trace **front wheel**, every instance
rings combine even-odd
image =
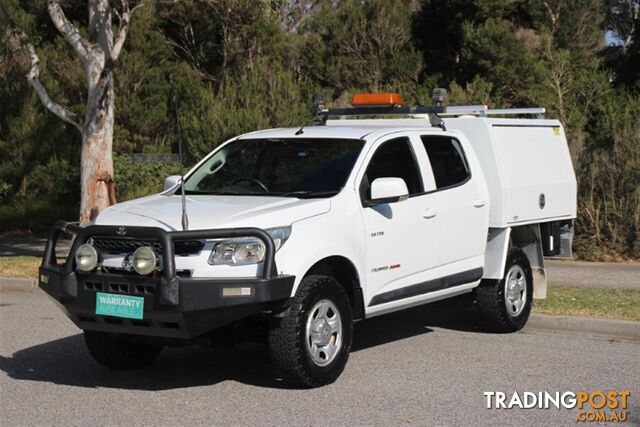
[[[530,264],[525,254],[520,249],[513,249],[508,253],[503,280],[497,281],[485,281],[476,290],[476,300],[480,313],[491,330],[498,332],[514,332],[523,328],[529,317],[531,309],[533,292],[533,282]]]
[[[269,334],[269,343],[272,362],[279,374],[286,381],[293,385],[308,387],[318,387],[335,381],[342,372],[347,362],[352,341],[352,315],[349,300],[342,286],[335,280],[327,276],[313,275],[303,279],[288,311],[283,318],[276,320]]]
[[[105,332],[91,331],[84,331],[85,342],[92,357],[100,364],[106,367],[114,369],[130,369],[141,368],[151,364],[157,357],[162,349],[161,345],[147,343],[130,338],[121,336],[113,336]]]

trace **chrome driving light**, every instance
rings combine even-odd
[[[90,272],[95,270],[99,263],[99,255],[96,249],[90,244],[86,243],[80,245],[76,251],[75,256],[76,265],[79,270],[83,272]]]
[[[157,267],[157,261],[158,259],[153,249],[149,246],[142,246],[137,248],[134,252],[132,257],[131,262],[133,268],[138,274],[143,275],[148,275],[155,271]]]

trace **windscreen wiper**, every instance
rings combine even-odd
[[[316,198],[327,197],[335,195],[339,192],[337,191],[320,191],[316,192],[308,191],[295,191],[291,192],[281,193],[280,196],[285,197],[294,197],[302,199],[309,198]]]
[[[186,191],[186,195],[240,195],[241,193],[234,191]]]

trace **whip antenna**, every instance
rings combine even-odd
[[[175,118],[175,126],[176,130],[180,162],[182,166],[182,170],[180,183],[182,216],[181,217],[181,223],[183,231],[188,231],[188,217],[186,209],[185,183],[184,174],[184,162],[181,130],[179,116],[179,102],[175,86],[175,72],[171,71],[166,75],[172,87],[172,97],[174,102]]]
[[[184,172],[181,177],[181,195],[182,213],[181,222],[183,231],[187,231],[188,229],[188,218],[186,210],[186,200],[184,182]]]

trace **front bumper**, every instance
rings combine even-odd
[[[57,222],[49,238],[39,273],[39,286],[56,301],[68,317],[81,329],[170,338],[190,339],[254,314],[264,312],[278,313],[287,308],[295,277],[286,275],[276,276],[273,241],[267,233],[259,229],[247,228],[170,232],[154,227],[134,227],[96,226],[81,227],[73,223]],[[217,278],[185,278],[176,276],[174,257],[174,240],[193,238],[206,239],[236,237],[251,236],[260,238],[265,243],[266,251],[262,277],[225,279]],[[162,273],[152,277],[141,276],[134,274],[81,273],[75,270],[73,255],[78,246],[94,236],[120,236],[124,231],[128,237],[139,239],[154,238],[161,242],[163,261]],[[143,318],[138,320],[96,314],[96,299],[99,292],[104,293],[135,296],[144,298]],[[55,248],[59,233],[64,232],[76,235],[70,254],[64,265],[56,264]]]

